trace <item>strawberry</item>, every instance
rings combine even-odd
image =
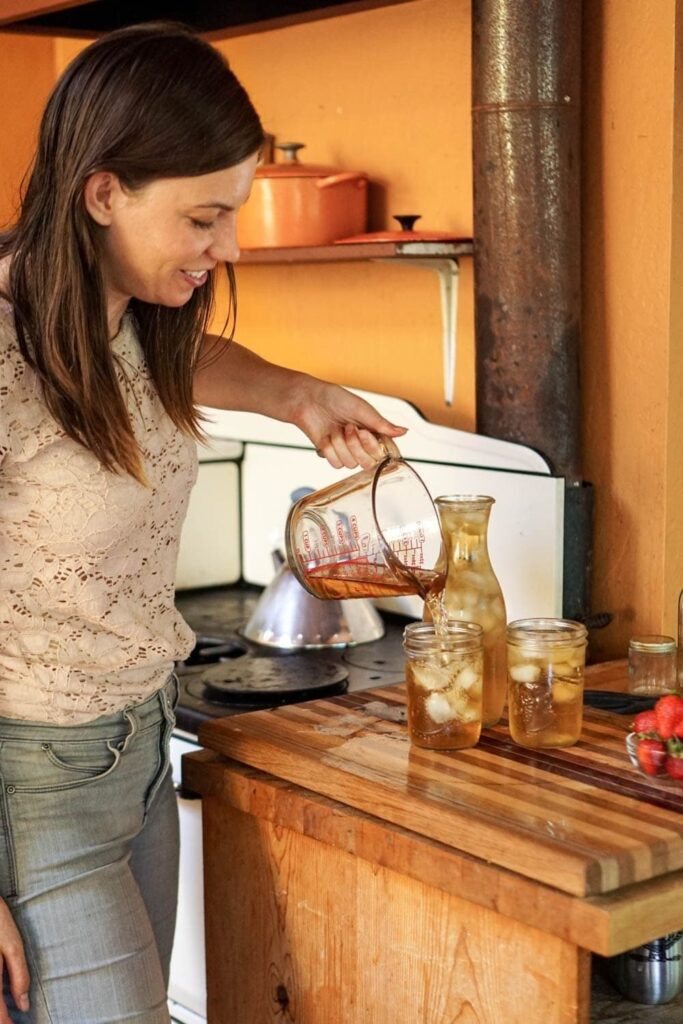
[[[657,730],[662,740],[668,740],[674,735],[678,725],[683,719],[683,698],[673,694],[669,694],[659,699],[655,706],[655,711]]]
[[[657,740],[645,738],[639,741],[636,751],[639,764],[642,771],[649,775],[654,776],[660,773],[664,766],[667,755],[665,745]]]
[[[657,732],[657,728],[656,715],[654,709],[643,711],[637,714],[633,722],[632,730],[639,734],[652,734]]]
[[[671,752],[671,747],[668,747],[670,751],[665,760],[665,769],[667,773],[671,778],[679,781],[683,781],[683,745],[678,744],[678,750],[674,753]]]

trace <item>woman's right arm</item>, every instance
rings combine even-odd
[[[29,1008],[29,999],[28,994],[30,982],[30,978],[22,940],[17,927],[6,903],[0,898],[0,965],[7,976],[9,983],[9,988],[15,1003],[22,1012],[27,1012]],[[6,1005],[0,998],[0,1024],[12,1024]]]

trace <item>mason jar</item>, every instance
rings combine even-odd
[[[628,661],[629,693],[657,696],[669,693],[676,693],[678,688],[677,675],[677,645],[672,637],[660,635],[635,636],[629,640]]]
[[[435,749],[459,749],[473,746],[479,741],[482,723],[483,656],[482,627],[474,623],[448,622],[438,629],[431,623],[414,622],[408,625],[404,632],[409,733],[412,742],[418,746]]]
[[[579,740],[582,726],[584,671],[587,636],[586,627],[576,621],[554,618],[516,620],[507,627],[508,697],[509,728],[513,741],[522,746],[534,748],[571,746]]]

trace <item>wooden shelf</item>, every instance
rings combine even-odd
[[[269,248],[259,249],[243,249],[240,258],[241,264],[328,263],[379,260],[458,259],[463,256],[473,255],[473,244],[470,239],[450,242],[378,242],[308,247]]]
[[[82,37],[94,37],[104,32],[132,24],[163,19],[181,21],[199,32],[215,34],[218,38],[282,27],[304,21],[310,21],[398,3],[411,2],[411,0],[194,0],[193,4],[184,0],[64,0],[0,0],[0,23],[3,30]]]
[[[472,239],[437,241],[376,242],[306,247],[242,249],[239,263],[250,265],[287,265],[321,263],[380,262],[392,262],[397,266],[430,270],[438,273],[441,296],[441,307],[444,403],[450,407],[454,400],[456,349],[457,343],[458,281],[460,257],[473,255],[474,248]]]

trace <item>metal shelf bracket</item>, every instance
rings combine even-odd
[[[410,258],[402,256],[391,260],[384,260],[380,262],[390,262],[394,266],[418,267],[436,272],[439,278],[441,306],[443,375],[444,400],[446,405],[450,407],[454,403],[457,344],[458,290],[459,284],[459,262],[457,258],[449,257],[432,257]]]

